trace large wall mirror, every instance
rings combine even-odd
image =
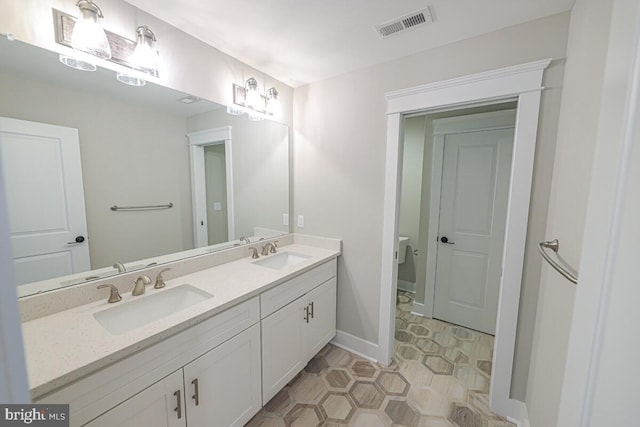
[[[0,156],[7,193],[7,202],[19,296],[55,289],[153,265],[240,245],[289,232],[289,128],[273,121],[251,121],[245,116],[228,115],[224,106],[150,83],[143,87],[130,87],[116,81],[114,71],[100,69],[90,73],[73,70],[60,63],[57,54],[23,43],[0,38]]]

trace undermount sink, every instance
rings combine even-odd
[[[121,305],[117,305],[93,314],[94,318],[111,334],[118,335],[140,327],[213,297],[214,296],[190,285],[185,284],[153,294],[138,297],[134,300]]]
[[[284,268],[293,266],[305,261],[311,256],[292,252],[280,252],[280,253],[269,255],[264,257],[257,261],[252,263],[254,264],[273,269],[280,270]]]

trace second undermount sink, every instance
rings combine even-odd
[[[291,252],[280,252],[280,253],[269,255],[264,257],[257,261],[253,262],[254,264],[273,269],[278,270],[288,267],[290,267],[305,261],[311,256],[303,254]]]
[[[102,311],[94,313],[94,317],[110,334],[119,335],[147,324],[206,300],[214,296],[190,285],[184,284],[157,293],[138,297],[134,300],[121,305],[116,305]]]

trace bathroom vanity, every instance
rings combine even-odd
[[[85,303],[23,322],[23,330],[32,397],[36,403],[70,403],[71,426],[243,426],[279,391],[304,368],[307,362],[335,336],[337,258],[340,254],[340,241],[291,235],[281,239],[279,252],[252,260],[246,246],[168,265],[177,271],[162,290],[148,286],[145,295],[133,297],[130,292],[122,292],[122,302],[108,304],[105,291],[95,290],[96,282],[90,286],[102,297],[99,301]],[[48,298],[54,306],[62,297],[55,292],[29,298]],[[32,310],[43,302],[26,301],[23,312]],[[177,311],[166,313],[165,299],[170,299]]]

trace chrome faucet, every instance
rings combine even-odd
[[[155,289],[165,288],[166,284],[163,277],[162,276],[163,273],[168,271],[172,269],[170,268],[166,268],[162,270],[157,274],[154,286]]]
[[[141,295],[145,293],[145,286],[151,284],[151,280],[148,276],[144,275],[141,275],[136,279],[134,288],[132,292],[132,296],[137,296]]]
[[[249,238],[243,236],[239,238],[240,242],[246,242],[246,244],[250,244],[251,243],[249,239]]]
[[[125,267],[122,263],[118,262],[116,262],[113,266],[113,268],[117,269],[119,273],[122,273],[127,271]]]
[[[270,253],[275,253],[277,252],[276,247],[277,241],[275,242],[268,242],[264,245],[262,246],[262,250],[261,254],[264,256],[269,254]]]
[[[110,288],[110,293],[108,301],[108,303],[113,303],[121,301],[122,299],[121,295],[119,293],[118,289],[115,285],[111,284],[103,284],[98,286],[97,285],[97,289]]]

